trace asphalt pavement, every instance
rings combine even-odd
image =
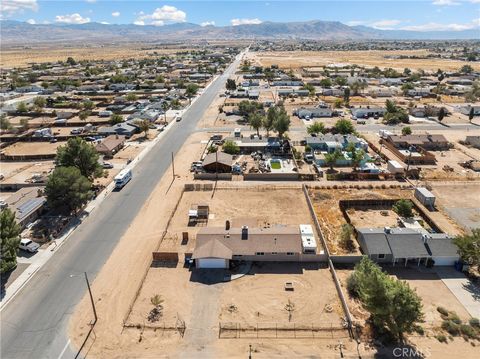
[[[111,193],[76,230],[59,250],[8,304],[1,312],[0,357],[4,359],[11,358],[73,358],[75,354],[70,346],[67,331],[68,321],[76,306],[86,292],[86,284],[82,273],[87,271],[90,281],[94,279],[133,220],[157,184],[171,165],[171,153],[177,153],[191,133],[195,131],[198,122],[213,100],[224,88],[225,82],[238,66],[238,59],[218,79],[213,82],[182,116],[182,121],[178,122],[152,149],[134,169],[132,181],[120,191]]]

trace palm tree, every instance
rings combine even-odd
[[[167,123],[167,112],[170,108],[170,104],[166,101],[164,101],[163,103],[162,101],[161,107],[164,112],[164,122]]]

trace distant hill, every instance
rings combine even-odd
[[[23,22],[7,20],[1,20],[0,28],[3,45],[29,45],[39,43],[58,43],[87,42],[105,43],[135,41],[157,41],[191,39],[204,39],[208,40],[225,39],[293,39],[338,40],[398,39],[478,39],[478,30],[452,31],[433,31],[427,32],[392,30],[380,30],[363,26],[350,26],[334,21],[278,22],[265,22],[258,24],[219,27],[213,26],[202,27],[196,24],[188,23],[178,23],[161,26],[142,26],[130,24],[123,25],[92,23],[70,25],[62,24],[30,24]]]

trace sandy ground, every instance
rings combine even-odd
[[[310,193],[315,209],[319,221],[325,238],[327,242],[331,254],[347,254],[344,249],[339,246],[338,242],[342,224],[347,223],[339,208],[338,201],[342,199],[369,199],[380,198],[384,199],[389,198],[410,198],[412,195],[411,191],[399,190],[398,188],[394,189],[377,189],[373,191],[369,189],[345,189],[337,190],[333,189],[315,190],[311,190]],[[360,254],[360,250],[356,241],[354,241],[356,249],[353,253]]]
[[[60,46],[44,47],[36,46],[26,49],[2,49],[2,55],[0,67],[23,67],[28,65],[28,63],[35,62],[39,63],[44,62],[66,61],[68,57],[73,57],[76,61],[85,60],[113,60],[135,58],[143,58],[148,56],[155,51],[162,54],[174,53],[180,50],[179,48],[166,49],[162,48],[146,50],[144,45],[125,45],[121,46],[94,46],[76,47]],[[188,49],[180,49],[185,52]]]
[[[5,183],[23,183],[27,180],[31,178],[35,174],[48,174],[48,172],[54,168],[54,161],[21,162],[5,162],[5,161],[0,164],[1,173],[6,177],[0,182]]]
[[[380,227],[394,227],[398,226],[398,221],[397,223],[398,215],[392,210],[384,210],[380,211],[376,210],[371,210],[349,209],[347,212],[350,218],[352,225],[357,228]]]
[[[446,70],[457,70],[463,66],[465,62],[453,60],[441,59],[391,59],[385,58],[385,55],[427,55],[427,50],[399,50],[387,52],[376,50],[370,51],[317,51],[267,52],[249,53],[250,58],[264,66],[268,66],[275,64],[282,68],[289,68],[324,66],[333,63],[347,63],[368,66],[372,67],[377,66],[381,68],[391,67],[402,71],[407,67],[411,69],[437,70],[439,68]],[[475,70],[480,70],[480,64],[472,64]]]
[[[229,283],[223,291],[220,300],[221,309],[220,320],[224,322],[234,322],[253,325],[258,322],[264,325],[277,323],[281,326],[291,322],[301,325],[327,326],[331,324],[335,326],[341,325],[341,319],[344,315],[330,272],[327,268],[322,268],[315,264],[273,263],[263,263],[254,266],[248,275]],[[289,300],[296,306],[292,314],[290,322],[285,307]],[[294,291],[284,291],[285,282],[292,282],[294,286]]]
[[[3,152],[7,155],[25,156],[34,155],[48,155],[55,154],[58,147],[66,144],[66,142],[59,142],[54,143],[46,142],[18,142],[11,145],[4,149]]]

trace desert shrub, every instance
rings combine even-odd
[[[425,332],[424,328],[419,325],[417,325],[416,327],[415,325],[414,331],[420,335],[422,336],[426,333]]]
[[[471,318],[469,321],[470,326],[477,328],[480,328],[480,320],[477,318]]]
[[[442,328],[443,329],[453,336],[458,336],[460,333],[460,325],[454,322],[449,320],[444,320],[441,326]]]
[[[477,336],[476,331],[470,326],[465,324],[461,324],[463,325],[460,325],[460,330],[462,334],[463,335],[469,338],[476,338]]]
[[[438,308],[437,306],[437,311],[443,316],[444,316],[448,317],[449,313],[448,310],[443,307],[439,306]]]
[[[349,293],[352,297],[358,297],[358,286],[355,275],[353,274],[351,274],[347,279],[346,286]]]
[[[438,335],[437,334],[436,338],[439,342],[443,343],[447,343],[447,337],[444,335],[440,335],[442,334]]]
[[[458,315],[454,312],[450,312],[448,316],[448,319],[456,324],[462,324],[462,322]]]

